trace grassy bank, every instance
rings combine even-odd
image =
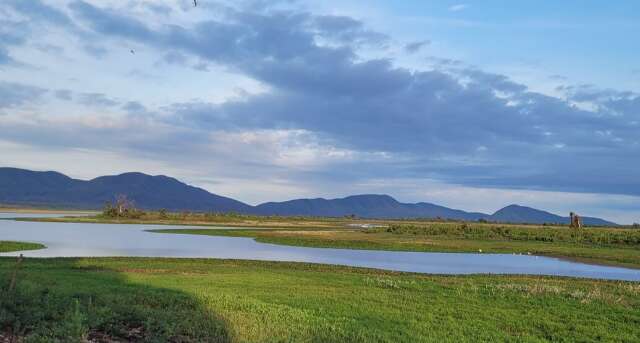
[[[0,241],[0,253],[31,250],[36,250],[45,248],[45,246],[41,244],[33,243],[20,242],[8,241]]]
[[[515,341],[532,342],[555,341],[640,341],[640,286],[636,283],[541,277],[511,276],[431,276],[309,264],[228,260],[115,258],[111,259],[26,259],[18,274],[16,289],[9,294],[5,284],[15,267],[15,259],[1,258],[0,277],[3,295],[0,299],[0,329],[5,337],[15,335],[42,342],[103,338],[137,341],[210,342],[444,342]]]
[[[247,229],[235,230],[211,229],[166,229],[153,231],[164,233],[246,237],[251,237],[261,242],[297,246],[384,250],[438,252],[469,252],[530,254],[560,257],[594,263],[640,268],[640,230],[604,228],[589,228],[580,232],[561,227],[455,223],[421,223],[420,225],[412,224],[390,224],[388,228],[365,229],[290,229],[256,230]]]
[[[94,215],[98,215],[100,212],[93,210],[64,209],[44,208],[16,207],[12,206],[0,205],[0,212],[13,213],[43,214],[64,214],[72,216],[75,215],[87,215],[85,214]]]
[[[104,215],[100,214],[93,216],[71,216],[59,218],[22,218],[18,220],[27,221],[56,222],[90,223],[133,224],[172,225],[206,226],[252,227],[277,228],[340,228],[345,226],[352,221],[345,219],[338,218],[302,217],[258,216],[234,214],[202,213],[193,213],[189,212],[181,213],[145,212],[140,211],[134,215],[122,217]]]

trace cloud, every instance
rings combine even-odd
[[[1,47],[0,48],[0,66],[3,65],[11,63],[13,60],[9,55],[8,51],[5,48]]]
[[[112,99],[101,93],[82,93],[78,95],[79,103],[86,106],[101,107],[113,107],[119,105],[119,101]]]
[[[22,84],[2,81],[0,81],[0,110],[13,108],[38,102],[41,96],[46,93],[45,89]]]
[[[0,21],[0,66],[5,65],[14,64],[18,63],[11,57],[8,47],[20,46],[25,43],[29,33],[28,28],[21,30],[16,30],[15,27],[24,27],[26,26],[24,22],[17,20],[7,19]]]
[[[366,29],[362,22],[347,16],[323,15],[309,18],[311,23],[318,32],[326,38],[335,39],[343,43],[360,44],[383,45],[389,40],[388,36],[377,32]]]
[[[394,60],[361,54],[362,45],[384,45],[388,36],[368,30],[362,22],[350,17],[318,15],[295,10],[254,7],[216,8],[215,15],[203,14],[188,22],[148,22],[130,13],[75,0],[69,7],[71,18],[101,40],[143,46],[168,62],[192,68],[190,61],[223,68],[259,82],[265,90],[215,102],[197,98],[156,105],[137,99],[114,98],[105,93],[74,94],[74,99],[85,106],[106,107],[122,116],[122,121],[94,119],[80,124],[71,121],[48,127],[5,124],[11,139],[26,143],[69,147],[87,144],[95,147],[107,145],[130,156],[148,156],[194,162],[207,155],[208,163],[234,160],[228,174],[246,173],[246,178],[267,174],[300,181],[347,183],[374,178],[431,179],[467,187],[545,190],[640,195],[640,186],[632,170],[640,169],[638,129],[638,96],[632,93],[585,87],[565,86],[566,98],[551,97],[533,91],[506,76],[468,67],[454,59],[431,58],[435,68],[420,70],[404,68]],[[426,42],[414,42],[412,49],[416,51]],[[588,108],[575,105],[584,101],[593,105]],[[209,163],[203,170],[215,170]]]
[[[72,91],[64,89],[60,89],[55,91],[55,97],[61,100],[70,101],[72,100]]]
[[[565,76],[557,74],[554,74],[549,76],[549,79],[556,81],[563,81],[563,82],[568,80],[569,79]]]
[[[175,51],[172,51],[165,53],[162,59],[165,63],[170,64],[185,65],[187,61],[187,57],[183,54]]]
[[[454,59],[444,58],[433,56],[429,56],[424,59],[431,64],[437,69],[447,69],[454,68],[458,69],[464,65],[462,61]]]
[[[68,26],[72,24],[70,18],[62,11],[45,4],[39,0],[21,1],[23,0],[7,0],[3,1],[4,5],[9,7],[16,11],[24,14],[28,14],[30,18],[37,20],[40,22],[46,22],[57,25],[64,26]]]
[[[85,52],[94,57],[100,59],[104,58],[108,54],[108,50],[104,47],[91,44],[87,44],[83,47]]]
[[[404,49],[407,53],[412,54],[417,52],[423,47],[431,44],[431,41],[427,40],[422,40],[424,41],[418,41],[409,43],[405,45]]]
[[[456,4],[449,7],[449,11],[456,12],[462,11],[467,9],[471,6],[467,4]]]

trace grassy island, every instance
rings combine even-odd
[[[41,244],[35,243],[18,242],[10,241],[0,241],[0,253],[14,252],[19,251],[36,250],[45,248],[45,246]]]

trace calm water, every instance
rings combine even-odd
[[[259,243],[250,238],[221,237],[166,234],[144,232],[150,229],[166,228],[166,226],[148,225],[126,225],[21,222],[9,220],[0,220],[0,240],[30,241],[45,244],[48,249],[23,252],[24,256],[35,257],[133,256],[160,257],[195,257],[307,262],[332,264],[402,271],[442,274],[473,274],[480,273],[552,275],[640,281],[640,270],[583,264],[554,258],[523,255],[497,254],[435,253],[399,252],[293,247]],[[16,217],[10,214],[0,214],[0,218]],[[18,253],[0,254],[16,256]]]

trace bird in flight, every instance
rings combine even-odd
[[[130,50],[131,54],[135,54],[135,51],[132,49]]]

